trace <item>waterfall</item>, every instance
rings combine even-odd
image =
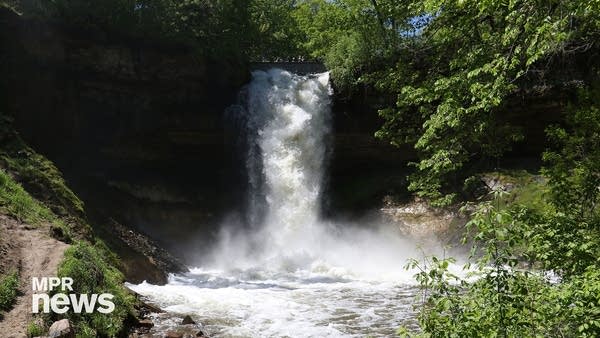
[[[248,144],[247,165],[251,190],[250,212],[254,215],[251,219],[258,223],[277,246],[288,245],[303,235],[310,235],[318,222],[327,151],[327,136],[330,131],[330,100],[331,90],[328,73],[304,76],[295,75],[280,69],[272,69],[266,72],[256,70],[249,86],[246,115]]]
[[[396,227],[376,217],[361,218],[359,223],[320,219],[320,211],[328,154],[328,139],[331,132],[329,73],[301,76],[278,69],[254,72],[252,81],[241,94],[246,97],[244,109],[232,110],[236,128],[241,126],[240,135],[244,139],[250,196],[250,227],[235,220],[225,221],[209,255],[203,257],[200,265],[184,275],[171,275],[167,286],[158,286],[145,283],[128,286],[173,313],[190,314],[203,323],[211,336],[220,337],[380,337],[393,336],[400,325],[413,325],[414,271],[404,271],[405,260],[417,251],[414,243],[404,238]],[[153,333],[172,330],[172,321],[168,313],[159,319]]]

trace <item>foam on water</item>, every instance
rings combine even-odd
[[[144,283],[133,287],[135,291],[147,296],[170,312],[184,314],[193,314],[203,323],[211,335],[229,337],[326,337],[363,336],[368,333],[374,336],[391,336],[398,326],[403,323],[410,323],[411,306],[414,290],[394,283],[355,281],[331,278],[327,279],[309,274],[270,276],[274,279],[247,279],[248,275],[236,280],[230,272],[224,273],[197,269],[186,277],[172,277],[168,285],[159,287]]]
[[[416,244],[402,237],[396,228],[376,221],[358,225],[329,223],[320,218],[320,208],[329,147],[327,140],[331,132],[329,73],[301,76],[277,69],[266,72],[256,71],[249,86],[247,110],[240,112],[247,134],[247,168],[251,190],[249,200],[252,225],[248,228],[224,224],[218,241],[211,255],[203,260],[203,267],[192,269],[190,273],[171,277],[167,286],[157,286],[145,283],[129,287],[172,313],[191,315],[204,324],[212,336],[237,337],[301,337],[392,336],[399,325],[414,325],[412,305],[415,292],[413,272],[403,270],[407,258],[419,256]],[[165,319],[164,329],[172,325]]]

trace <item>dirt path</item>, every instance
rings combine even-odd
[[[20,277],[20,293],[12,310],[5,314],[0,324],[0,334],[5,338],[20,337],[26,337],[26,330],[31,317],[31,304],[32,292],[31,281],[32,277],[47,277],[56,276],[57,268],[68,245],[50,237],[46,229],[33,229],[27,225],[14,220],[4,215],[0,215],[0,235],[2,239],[2,253],[4,257],[0,257],[4,266],[9,265],[18,266]]]

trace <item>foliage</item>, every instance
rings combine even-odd
[[[76,325],[78,332],[87,333],[91,337],[99,336],[106,337],[113,337],[123,333],[125,322],[132,312],[135,299],[131,294],[126,291],[123,285],[123,276],[115,267],[115,257],[101,241],[92,245],[85,242],[79,242],[66,250],[64,260],[58,268],[58,277],[70,277],[74,280],[72,292],[78,294],[96,294],[109,293],[114,295],[115,310],[111,314],[93,313],[78,313],[69,312],[65,315]]]
[[[552,208],[547,199],[549,195],[548,179],[545,175],[532,173],[526,170],[510,170],[502,169],[472,176],[467,179],[463,188],[463,192],[465,199],[470,200],[481,198],[481,195],[486,193],[491,190],[500,188],[511,192],[501,197],[501,206],[522,205],[541,213],[546,211]]]
[[[536,227],[522,223],[523,215],[518,212],[498,209],[501,197],[496,196],[493,201],[485,202],[478,206],[468,227],[475,232],[475,244],[471,258],[477,257],[475,270],[468,264],[464,267],[470,271],[465,278],[449,272],[450,259],[440,260],[432,256],[423,263],[413,260],[409,267],[422,269],[416,276],[423,289],[424,295],[419,320],[423,334],[414,334],[404,328],[399,329],[400,334],[406,336],[445,337],[472,337],[569,336],[594,337],[600,332],[599,282],[597,269],[590,267],[574,278],[562,281],[552,280],[551,275],[520,267],[527,254],[539,253],[533,243]],[[531,249],[525,255],[519,256],[524,247]]]
[[[110,293],[114,295],[115,310],[109,315],[97,313],[89,314],[77,314],[70,312],[66,315],[77,328],[78,334],[87,337],[105,336],[112,337],[123,333],[125,321],[132,310],[134,299],[122,286],[123,276],[119,271],[120,263],[117,257],[100,240],[91,245],[85,239],[90,238],[91,230],[86,221],[82,202],[67,186],[60,172],[50,161],[27,146],[15,131],[10,123],[4,116],[0,115],[0,161],[9,172],[0,169],[0,203],[3,210],[18,219],[32,225],[38,225],[45,222],[52,223],[55,236],[58,228],[66,241],[73,238],[76,242],[65,252],[65,256],[56,273],[60,277],[70,277],[74,279],[73,292],[78,294],[95,293]],[[3,309],[6,291],[11,289],[3,285],[10,285],[3,280],[0,284],[0,309]],[[44,330],[35,323],[29,326],[30,332]],[[13,177],[18,177],[22,184],[17,183]],[[72,231],[82,235],[71,236]],[[35,192],[35,198],[31,196],[29,192]]]
[[[18,173],[19,179],[33,191],[37,193],[38,197],[48,203],[54,211],[61,215],[66,215],[70,213],[79,215],[83,215],[83,202],[67,186],[61,174],[54,164],[46,158],[29,147],[14,130],[11,119],[0,112],[0,160],[8,170]]]
[[[27,329],[27,336],[30,337],[39,337],[43,336],[46,332],[46,328],[41,324],[37,321],[32,321],[28,324]]]
[[[569,110],[566,128],[556,126],[549,128],[548,133],[558,149],[547,151],[543,157],[549,165],[544,172],[550,178],[548,183],[552,191],[551,198],[552,203],[557,211],[542,218],[539,225],[541,230],[534,238],[540,254],[538,258],[550,269],[559,271],[567,278],[582,274],[591,267],[600,268],[600,262],[600,181],[600,110],[596,105],[600,96],[600,91],[597,87],[590,89],[582,89],[577,100]]]
[[[422,269],[417,277],[426,292],[419,319],[424,336],[446,337],[465,336],[542,336],[595,337],[600,335],[600,213],[597,202],[600,196],[600,134],[599,111],[595,106],[598,90],[582,90],[568,113],[567,126],[549,128],[548,133],[558,147],[543,154],[548,166],[544,171],[548,179],[550,208],[534,209],[513,205],[505,206],[499,192],[492,200],[480,203],[468,225],[474,244],[470,258],[476,258],[475,282],[449,274],[447,261],[432,259],[423,264],[413,261],[411,266]],[[401,329],[400,334],[412,335],[407,329]]]
[[[37,226],[43,221],[53,223],[53,233],[60,239],[68,241],[71,236],[75,234],[84,237],[88,235],[90,230],[84,219],[83,203],[66,184],[61,174],[52,162],[26,145],[18,134],[14,131],[10,119],[0,113],[0,166],[4,168],[1,174],[2,192],[2,203],[9,213],[20,220]]]
[[[0,278],[0,311],[5,311],[9,310],[12,306],[17,295],[19,283],[19,277],[17,271],[11,271]]]
[[[107,27],[112,25],[130,29],[132,22],[130,19],[133,15],[135,0],[129,0],[92,1],[80,0],[61,0],[55,1],[25,0],[21,4],[26,13],[30,13],[58,18],[70,24],[79,26],[86,29],[92,26]]]
[[[335,85],[342,90],[348,90],[360,82],[360,75],[375,67],[374,65],[387,56],[390,50],[386,43],[395,36],[389,33],[382,25],[379,19],[381,8],[377,9],[373,5],[373,1],[363,0],[340,0],[336,1],[316,0],[307,0],[299,3],[293,15],[298,23],[298,28],[304,35],[304,40],[299,40],[307,54],[314,58],[322,60],[331,72]],[[390,1],[382,1],[386,4]]]
[[[33,198],[3,170],[0,170],[0,208],[7,213],[22,222],[25,222],[32,225],[38,225],[45,221],[50,222],[57,220],[56,216],[47,208],[42,204]]]
[[[298,29],[296,19],[294,15],[296,8],[296,0],[254,0],[249,2],[250,24],[251,34],[254,38],[252,40],[252,44],[248,46],[250,59],[254,61],[260,61],[299,60],[303,59],[306,54],[300,43],[304,40],[303,32]]]
[[[162,40],[169,43],[178,43],[193,47],[196,52],[214,62],[223,59],[237,62],[303,59],[306,54],[302,49],[303,32],[297,28],[297,24],[293,16],[296,6],[297,0],[182,0],[113,0],[97,1],[63,0],[50,1],[38,0],[21,0],[19,8],[25,15],[59,22],[86,32],[124,36],[140,39]]]
[[[33,191],[37,192],[40,199],[47,201],[53,211],[62,216],[73,214],[83,216],[83,203],[67,186],[55,165],[41,155],[26,147],[12,153],[8,148],[4,148],[0,153],[0,160],[3,161],[7,169],[18,174],[19,179]]]
[[[395,144],[411,143],[420,152],[421,160],[415,164],[416,172],[411,177],[411,190],[440,204],[447,204],[453,201],[452,186],[464,178],[466,164],[478,159],[496,159],[511,148],[511,144],[522,139],[520,131],[503,118],[507,101],[515,92],[540,84],[548,87],[548,74],[553,72],[554,59],[574,58],[576,53],[583,53],[594,47],[599,30],[598,3],[583,1],[508,1],[504,2],[478,1],[435,1],[413,2],[410,7],[414,16],[424,15],[430,19],[418,34],[407,36],[411,47],[399,51],[396,67],[379,71],[372,75],[372,79],[381,90],[398,93],[396,107],[385,109],[379,112],[386,122],[376,135]],[[588,58],[592,67],[597,67],[592,54]]]
[[[555,146],[559,150],[547,151],[544,155],[544,160],[551,165],[544,172],[550,177],[549,183],[555,193],[552,201],[564,212],[574,211],[582,217],[592,217],[600,212],[597,207],[600,201],[600,193],[597,188],[600,184],[600,125],[600,107],[596,106],[600,100],[600,89],[594,88],[592,89],[583,89],[579,92],[577,101],[571,105],[566,121],[568,129],[563,126],[553,126],[548,129],[548,133]]]
[[[160,41],[166,46],[175,45],[191,47],[201,56],[216,61],[223,59],[238,62],[247,53],[250,37],[250,17],[248,11],[248,2],[244,0],[107,0],[100,1],[84,0],[58,0],[54,1],[38,0],[20,0],[18,8],[25,16],[58,23],[65,27],[76,29],[81,34],[85,34],[93,38],[113,37],[117,39]]]
[[[409,144],[418,149],[420,160],[414,164],[415,172],[410,178],[410,189],[438,205],[446,205],[457,200],[455,191],[472,172],[464,166],[475,163],[496,163],[517,142],[523,140],[523,133],[507,117],[507,104],[517,93],[529,90],[545,90],[575,81],[588,83],[598,69],[597,44],[600,28],[600,6],[597,1],[589,2],[581,0],[567,2],[526,0],[501,2],[440,0],[418,1],[362,0],[305,0],[296,2],[290,22],[301,32],[288,44],[301,46],[300,52],[323,61],[331,71],[334,83],[343,93],[359,86],[374,86],[383,97],[396,96],[395,102],[387,102],[387,107],[379,111],[385,123],[375,135],[396,145]],[[592,71],[577,69],[577,63],[589,65]]]

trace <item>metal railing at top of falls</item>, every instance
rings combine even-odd
[[[327,71],[327,70],[324,64],[319,62],[253,62],[249,65],[251,70],[261,70],[265,71],[274,68],[278,68],[283,69],[296,74],[302,75],[314,73],[321,73]]]

